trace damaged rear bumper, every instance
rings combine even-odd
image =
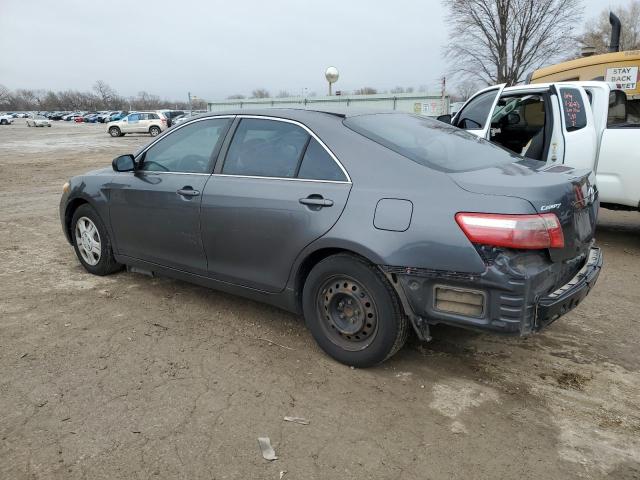
[[[490,252],[482,252],[487,268],[483,273],[475,274],[400,267],[382,266],[383,270],[398,293],[404,308],[421,339],[429,339],[429,326],[440,323],[506,334],[525,335],[545,327],[578,305],[586,296],[596,282],[602,266],[602,254],[599,248],[593,246],[579,256],[566,262],[551,262],[544,252],[520,252],[494,249]]]

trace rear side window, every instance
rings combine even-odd
[[[222,170],[222,174],[290,178],[295,177],[298,165],[310,136],[303,128],[291,123],[273,120],[253,119],[242,119],[235,133],[227,154]]]
[[[494,144],[465,131],[435,120],[414,115],[396,113],[398,114],[373,114],[350,117],[343,122],[346,126],[360,134],[421,165],[445,172],[456,172],[474,170],[503,165],[522,160],[522,157],[513,154]]]
[[[343,172],[338,165],[324,148],[316,140],[312,138],[308,145],[302,161],[297,178],[336,181],[345,181],[347,180]]]
[[[498,88],[481,94],[474,98],[461,110],[457,116],[455,125],[460,128],[470,130],[483,129],[490,114],[494,102],[498,92]]]
[[[151,114],[148,114],[148,119],[152,120],[154,119],[158,119],[160,118],[158,114],[153,113],[149,113]]]
[[[565,128],[567,132],[575,131],[586,127],[587,123],[587,118],[585,110],[585,105],[580,90],[573,88],[561,88],[560,93],[565,124]]]

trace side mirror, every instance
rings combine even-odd
[[[452,115],[448,114],[444,114],[446,115],[441,115],[436,118],[437,120],[442,122],[444,123],[451,124],[452,119]]]
[[[119,172],[123,172],[134,171],[136,166],[133,155],[127,154],[128,155],[123,155],[115,158],[112,162],[112,167],[114,171]]]

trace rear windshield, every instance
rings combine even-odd
[[[470,133],[439,121],[415,115],[397,113],[367,114],[348,118],[343,121],[345,125],[356,132],[424,166],[447,172],[456,172],[474,170],[502,165],[522,160],[522,158]]]

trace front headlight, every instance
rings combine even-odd
[[[65,184],[63,186],[63,193],[68,193],[70,189],[70,185],[69,182],[65,182]]]

